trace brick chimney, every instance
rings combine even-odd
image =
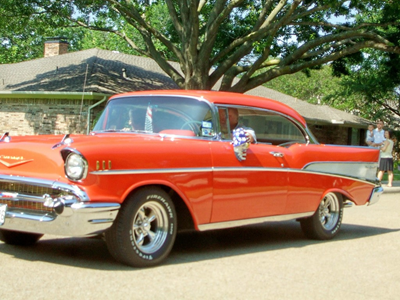
[[[44,57],[49,57],[64,54],[68,52],[68,42],[65,40],[68,38],[62,37],[50,37],[52,38],[47,38],[47,39],[44,44]]]

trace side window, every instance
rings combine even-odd
[[[289,142],[293,142],[304,143],[306,140],[302,132],[291,120],[286,118],[282,115],[268,111],[239,108],[239,126],[249,127],[254,130],[258,143],[267,143],[277,145]]]

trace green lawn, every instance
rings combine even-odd
[[[394,172],[394,181],[400,181],[400,171],[397,169],[396,169],[392,172]],[[387,173],[385,173],[382,179],[382,181],[386,181],[388,180],[387,175]]]

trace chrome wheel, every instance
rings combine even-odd
[[[339,201],[337,197],[334,193],[328,193],[321,202],[319,208],[319,217],[321,224],[325,230],[332,230],[336,225],[338,221],[340,214],[340,208]]]
[[[158,203],[153,201],[154,202],[148,202],[141,206],[134,217],[132,230],[132,237],[135,244],[142,252],[147,254],[154,253],[162,247],[168,235],[168,215],[164,207]]]
[[[343,215],[343,204],[342,195],[338,193],[334,193],[330,192],[325,195],[321,201],[316,211],[312,217],[305,218],[300,220],[301,227],[305,235],[310,238],[314,239],[323,240],[332,239],[338,233],[341,226]]]
[[[173,202],[168,193],[157,187],[145,187],[138,190],[134,193],[123,203],[116,219],[111,227],[106,231],[105,236],[107,246],[112,256],[120,262],[135,267],[150,267],[161,263],[168,255],[172,249],[178,229],[176,211]]]

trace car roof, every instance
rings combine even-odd
[[[149,96],[153,95],[172,96],[185,96],[198,98],[202,98],[214,104],[233,105],[240,105],[268,109],[276,111],[287,115],[295,119],[306,127],[306,122],[302,116],[297,111],[283,103],[267,98],[238,93],[217,91],[201,90],[148,90],[146,91],[137,91],[113,95],[109,100],[111,100],[119,97],[136,96]]]

